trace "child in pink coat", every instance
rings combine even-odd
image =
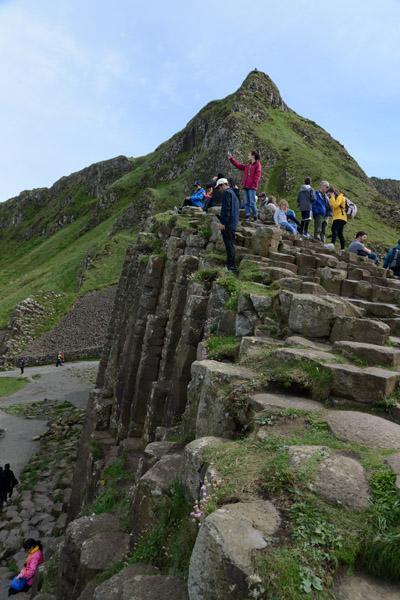
[[[11,587],[9,588],[8,597],[22,592],[29,592],[33,583],[33,579],[38,566],[43,563],[43,555],[41,542],[30,538],[24,542],[23,547],[28,553],[28,556],[24,563],[23,567],[17,577],[19,579],[23,578],[26,582],[22,589],[18,591]]]

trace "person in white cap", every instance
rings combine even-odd
[[[227,264],[226,268],[231,272],[236,273],[234,241],[239,219],[239,201],[236,194],[229,186],[229,182],[226,178],[222,178],[217,181],[216,187],[220,189],[223,192],[222,197],[220,220],[219,226],[225,246],[227,254]]]

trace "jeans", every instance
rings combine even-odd
[[[326,231],[328,223],[328,217],[318,214],[319,215],[314,215],[314,238],[317,239],[323,243],[325,243],[326,235]]]
[[[361,249],[358,253],[358,255],[366,257],[372,260],[374,260],[375,265],[378,265],[379,263],[378,257],[377,257],[376,253],[372,252],[368,254],[362,250]]]
[[[256,203],[256,190],[245,188],[243,188],[243,197],[246,215],[250,217],[251,213],[256,217],[258,213]]]
[[[227,227],[221,232],[225,246],[227,254],[227,266],[228,270],[235,271],[235,250],[234,246],[235,232]]]
[[[332,222],[331,230],[332,232],[332,244],[335,244],[337,237],[339,238],[341,245],[341,249],[344,250],[345,248],[345,239],[343,233],[344,226],[346,225],[346,221],[339,219],[337,219]]]
[[[285,228],[292,233],[297,234],[297,228],[295,225],[291,224],[288,222],[281,222],[279,225]]]

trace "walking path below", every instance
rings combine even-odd
[[[53,365],[26,368],[23,376],[29,379],[29,383],[25,387],[14,394],[5,398],[0,398],[0,428],[5,430],[4,436],[0,438],[0,466],[8,462],[19,480],[23,468],[34,456],[39,446],[37,441],[32,441],[32,437],[39,435],[46,430],[47,424],[46,420],[28,419],[6,413],[1,408],[20,403],[30,403],[47,399],[61,402],[68,401],[78,408],[86,408],[89,392],[94,386],[98,368],[98,361],[82,361],[74,363],[67,363],[57,368]],[[0,582],[0,600],[6,600],[9,583],[9,578]],[[20,368],[12,371],[0,372],[0,377],[20,377]]]

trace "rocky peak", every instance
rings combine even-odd
[[[240,101],[247,101],[254,98],[261,100],[263,104],[275,108],[285,111],[289,111],[290,110],[284,102],[276,85],[267,74],[253,69],[248,75],[240,87],[235,94],[235,97]]]

